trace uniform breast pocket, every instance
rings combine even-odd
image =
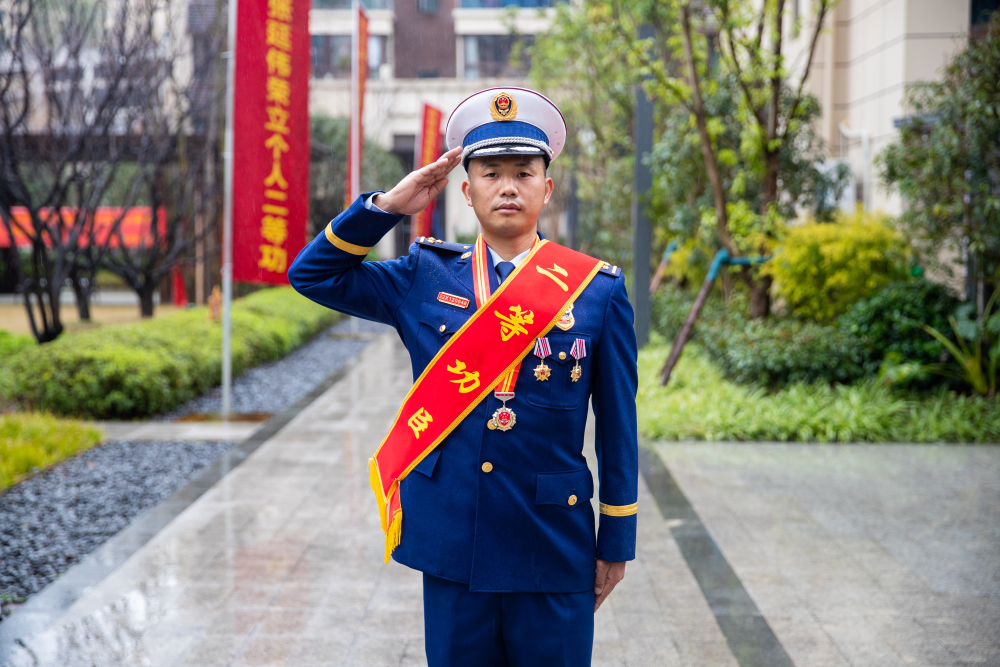
[[[547,374],[543,371],[536,372],[541,363],[538,357],[531,353],[523,361],[516,392],[524,392],[526,400],[533,405],[540,407],[566,410],[577,409],[586,399],[590,384],[591,340],[587,334],[559,333],[550,333],[547,337],[551,353],[544,361],[549,370]],[[577,339],[582,340],[587,355],[579,360],[579,369],[572,353],[574,344]]]
[[[457,332],[472,314],[471,310],[446,305],[433,300],[423,300],[418,320],[419,324],[417,338],[418,347],[422,366],[426,366],[455,332]]]

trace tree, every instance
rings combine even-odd
[[[783,0],[748,3],[731,0],[706,0],[696,4],[683,0],[589,0],[579,8],[561,7],[551,33],[536,38],[533,72],[538,84],[558,97],[570,126],[570,165],[590,188],[581,188],[581,211],[589,209],[597,223],[583,233],[617,248],[628,244],[634,85],[648,77],[643,86],[654,102],[658,141],[649,159],[655,186],[650,200],[642,202],[660,222],[661,237],[696,236],[735,255],[768,254],[780,221],[805,206],[821,215],[847,182],[846,168],[826,174],[817,166],[825,157],[822,143],[810,127],[820,110],[816,100],[804,92],[818,38],[831,1],[815,0],[804,63],[792,73],[786,64],[785,43],[802,28],[801,21],[787,19],[791,10]],[[770,279],[747,267],[740,274],[752,289],[752,315],[762,318],[770,312]],[[654,26],[652,40],[636,40],[638,25]]]
[[[832,0],[813,0],[812,25],[808,26],[804,64],[795,72],[787,65],[786,43],[802,29],[800,18],[787,23],[791,10],[784,0],[765,0],[759,4],[732,0],[706,0],[699,4],[681,0],[675,3],[651,3],[650,19],[657,32],[656,49],[641,44],[634,45],[630,57],[654,78],[646,89],[669,106],[678,106],[689,112],[696,128],[715,215],[717,242],[731,254],[769,254],[783,204],[796,198],[786,177],[797,153],[814,159],[816,142],[808,133],[809,121],[818,114],[818,106],[805,89],[824,21],[833,4]],[[766,317],[770,311],[770,278],[745,267],[741,273],[751,289],[751,317]],[[707,100],[720,92],[720,86],[729,83],[735,90],[735,110],[730,119],[714,115]],[[720,144],[719,137],[732,129],[734,119],[739,130],[738,151]],[[724,170],[728,166],[738,167],[727,189]],[[823,183],[814,169],[813,185]]]
[[[927,260],[934,262],[941,247],[950,247],[958,257],[965,257],[968,279],[967,296],[976,302],[980,313],[1000,280],[1000,15],[994,14],[982,38],[975,39],[946,67],[942,80],[912,84],[907,91],[906,103],[912,113],[902,123],[898,137],[881,152],[876,161],[883,183],[897,189],[908,206],[900,218],[910,237],[925,247]]]
[[[664,111],[663,131],[653,148],[649,163],[655,175],[650,208],[666,237],[680,240],[695,239],[704,245],[717,246],[714,194],[705,167],[698,129],[686,109],[680,107]],[[747,157],[742,150],[741,121],[738,101],[739,94],[734,76],[719,72],[713,78],[713,84],[703,100],[708,117],[717,121],[712,144],[718,156],[718,169],[724,191],[727,195],[727,227],[734,244],[745,252],[757,252],[754,242],[746,230],[754,230],[765,194],[762,180],[753,176]],[[812,129],[812,122],[819,116],[819,108],[814,98],[806,96],[801,128],[794,140],[784,142],[778,152],[781,196],[771,204],[778,219],[794,218],[799,210],[811,210],[817,220],[829,221],[834,213],[836,200],[850,175],[846,166],[830,171],[818,167],[825,157],[823,142]]]
[[[548,95],[557,103],[567,122],[568,135],[563,154],[549,171],[558,184],[556,192],[567,189],[570,173],[575,177],[579,209],[579,249],[625,268],[631,265],[631,204],[633,168],[632,138],[635,94],[633,86],[640,81],[639,73],[624,60],[632,35],[624,36],[618,25],[624,25],[626,32],[639,24],[642,16],[630,2],[588,2],[579,8],[563,4],[558,6],[551,30],[546,34],[537,35],[531,48],[531,76],[536,87]]]
[[[0,70],[0,220],[11,238],[15,229],[30,239],[29,271],[25,271],[20,252],[10,254],[33,332],[39,342],[53,341],[62,331],[58,296],[64,284],[76,275],[79,250],[93,235],[94,213],[131,146],[126,131],[136,119],[131,103],[141,96],[140,87],[147,85],[155,18],[155,8],[143,3],[122,3],[110,15],[104,4],[74,0],[58,3],[35,0],[7,0],[0,16],[0,39],[7,51]],[[13,207],[24,207],[28,220],[24,222],[14,219]]]
[[[162,64],[168,74],[147,99],[142,112],[141,150],[137,152],[132,183],[143,191],[143,201],[148,203],[156,222],[162,211],[163,225],[151,223],[148,240],[135,244],[127,244],[120,226],[115,230],[115,243],[105,249],[100,264],[122,278],[139,296],[141,316],[150,318],[154,313],[154,296],[159,283],[199,243],[215,231],[215,220],[205,216],[206,209],[217,210],[212,201],[216,194],[205,186],[221,182],[222,161],[213,158],[218,148],[209,136],[192,133],[202,119],[209,118],[221,108],[222,88],[205,90],[199,79],[191,77],[175,58]],[[221,55],[222,33],[220,29],[211,49],[201,51],[193,63],[194,70],[212,68]],[[199,216],[207,217],[207,223],[197,230],[195,222]]]

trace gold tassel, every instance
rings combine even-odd
[[[388,564],[391,554],[401,541],[401,533],[402,513],[401,509],[394,514],[391,524],[386,532],[386,536],[384,562]]]
[[[384,532],[387,530],[387,514],[386,499],[381,486],[381,482],[376,461],[373,456],[369,461],[370,483],[372,490],[375,495],[380,515],[381,526]]]

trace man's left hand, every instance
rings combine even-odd
[[[594,591],[596,596],[594,612],[596,612],[604,601],[616,586],[624,577],[626,562],[611,562],[600,559],[597,559],[595,582]]]

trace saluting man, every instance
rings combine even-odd
[[[436,162],[409,174],[389,192],[364,193],[299,254],[289,271],[290,282],[303,295],[334,310],[394,326],[410,354],[415,382],[390,430],[370,462],[370,474],[386,537],[386,557],[423,572],[426,652],[429,666],[591,665],[595,612],[620,580],[635,551],[637,498],[636,351],[632,312],[621,270],[542,238],[536,223],[554,188],[546,170],[565,144],[567,127],[557,107],[543,95],[519,87],[483,90],[462,102],[449,117],[446,134],[450,150]],[[398,260],[362,262],[373,246],[404,217],[424,209],[447,186],[447,174],[461,162],[468,175],[461,188],[481,225],[481,236],[470,246],[422,237]],[[599,478],[599,526],[595,534],[594,481],[582,451],[589,400],[594,407]]]

